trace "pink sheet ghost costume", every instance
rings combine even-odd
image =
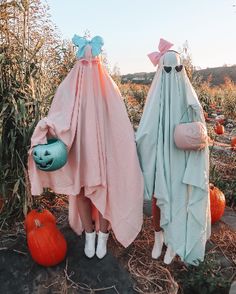
[[[125,247],[131,244],[141,229],[143,217],[142,211],[144,187],[142,174],[137,156],[134,133],[118,88],[103,65],[99,57],[103,41],[99,35],[90,40],[75,35],[72,42],[79,48],[75,65],[58,88],[50,108],[48,116],[39,121],[31,139],[31,148],[29,152],[28,166],[32,195],[42,194],[44,186],[50,188],[56,193],[69,195],[69,224],[79,236],[85,228],[85,253],[88,257],[93,257],[95,253],[95,241],[96,235],[95,231],[87,232],[82,219],[84,212],[81,208],[81,200],[86,202],[86,208],[89,213],[86,217],[92,225],[91,212],[91,206],[95,207],[100,214],[100,224],[102,219],[108,221],[118,241]],[[68,160],[65,166],[55,171],[47,172],[39,170],[36,166],[32,156],[32,148],[39,144],[46,144],[49,137],[57,137],[66,144],[68,152]],[[107,251],[106,246],[108,235],[107,230],[103,232],[99,231],[96,253],[99,258],[104,257]]]

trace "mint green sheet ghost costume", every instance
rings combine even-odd
[[[208,181],[208,165],[209,161],[208,150],[208,146],[200,151],[184,151],[176,148],[174,141],[173,134],[176,124],[183,122],[200,121],[205,123],[202,108],[188,78],[184,68],[178,72],[175,67],[182,64],[178,53],[170,50],[162,56],[148,95],[142,118],[136,134],[136,140],[138,153],[145,182],[145,198],[150,200],[153,194],[157,200],[157,204],[161,211],[161,226],[164,231],[165,244],[170,246],[183,261],[190,264],[198,264],[198,261],[204,259],[205,249],[206,242],[210,235],[210,215]],[[171,67],[171,71],[167,73],[163,66]]]

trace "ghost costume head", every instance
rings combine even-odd
[[[188,77],[184,67],[179,53],[173,50],[169,50],[160,58],[157,71],[155,76],[148,96],[148,101],[152,95],[153,91],[156,91],[160,98],[158,99],[162,106],[163,107],[170,108],[169,111],[175,113],[175,123],[179,123],[180,120],[191,121],[195,119],[193,118],[195,117],[187,118],[187,111],[189,116],[198,116],[194,118],[196,119],[204,120],[203,112],[196,93],[191,84]],[[177,112],[181,116],[178,118]]]
[[[203,260],[206,240],[209,236],[210,228],[208,188],[208,149],[207,147],[200,151],[184,151],[177,148],[174,142],[174,132],[175,126],[181,122],[186,122],[199,121],[204,123],[204,119],[201,106],[194,90],[188,78],[179,54],[175,51],[170,50],[158,55],[158,68],[148,94],[143,114],[136,136],[137,147],[141,168],[144,176],[145,184],[145,198],[149,199],[154,195],[157,199],[157,203],[161,211],[161,226],[164,231],[166,245],[170,245],[173,250],[180,256],[182,260],[188,263],[194,264],[196,260]]]

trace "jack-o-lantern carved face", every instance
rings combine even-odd
[[[66,146],[61,140],[55,139],[49,139],[47,144],[42,144],[38,145],[33,148],[33,158],[35,162],[38,169],[45,171],[54,171],[62,167],[66,164],[67,160],[67,151]]]

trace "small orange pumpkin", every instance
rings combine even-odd
[[[217,122],[215,125],[214,129],[215,133],[219,135],[224,134],[224,126]]]
[[[231,140],[231,145],[232,149],[236,149],[236,137],[232,137]]]
[[[56,219],[55,217],[49,210],[45,209],[32,209],[27,215],[24,222],[26,233],[28,233],[37,226],[35,226],[35,221],[36,219],[40,221],[41,224],[51,223],[55,225],[56,223]]]
[[[222,216],[224,213],[226,203],[225,202],[225,197],[222,191],[216,187],[212,184],[211,183],[209,187],[210,189],[210,200],[211,218],[211,223],[213,224],[219,220]]]
[[[29,250],[33,260],[37,263],[43,266],[54,266],[63,261],[66,255],[67,249],[67,244],[65,239],[61,232],[57,228],[53,223],[42,224],[38,219],[35,219],[35,228],[30,231],[27,236],[27,241]]]

